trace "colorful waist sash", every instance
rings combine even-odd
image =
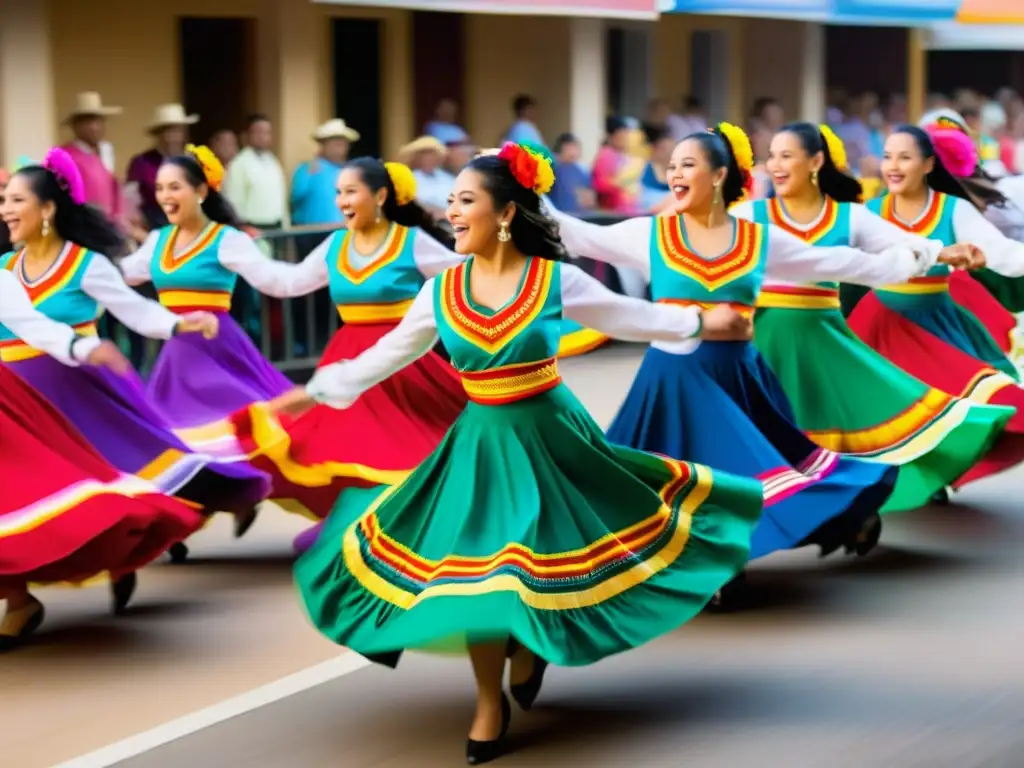
[[[0,341],[0,362],[8,363],[21,361],[43,356],[46,352],[34,348],[19,339]],[[73,327],[77,334],[81,336],[90,336],[94,337],[98,335],[97,325],[93,320]]]
[[[723,301],[719,302],[710,301],[710,302],[681,299],[658,299],[656,303],[661,303],[672,304],[680,306],[697,306],[703,309],[709,309],[723,304],[729,306],[740,314],[745,317],[752,317],[756,307],[740,303]]]
[[[891,284],[880,287],[878,290],[894,293],[913,295],[932,294],[944,293],[949,291],[950,275],[923,277],[911,278],[908,282],[899,284]]]
[[[801,309],[810,310],[840,309],[839,290],[835,289],[816,286],[766,286],[758,296],[757,306],[761,308]]]
[[[370,324],[386,322],[398,322],[406,315],[413,303],[413,298],[390,303],[373,303],[336,305],[339,316],[343,323],[358,324]]]
[[[557,386],[561,381],[556,358],[549,358],[541,361],[524,364],[515,364],[482,371],[459,371],[465,391],[472,402],[487,405],[505,404],[523,400],[550,390]]]
[[[161,304],[176,314],[184,314],[197,311],[224,312],[231,310],[232,293],[222,291],[181,290],[165,290],[157,292]]]

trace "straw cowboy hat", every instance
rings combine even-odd
[[[187,114],[183,106],[177,103],[159,105],[154,110],[153,117],[145,130],[152,133],[164,128],[175,126],[188,126],[196,124],[200,118],[198,114]]]
[[[102,98],[98,92],[81,92],[76,95],[74,106],[64,121],[69,122],[79,117],[94,116],[106,117],[122,114],[123,108],[119,106],[110,106],[102,104]]]
[[[336,138],[342,138],[352,142],[360,140],[360,134],[352,128],[342,119],[334,118],[322,124],[313,132],[313,140],[320,142]]]
[[[398,153],[399,158],[402,162],[406,162],[418,153],[425,152],[433,152],[444,156],[447,152],[447,147],[439,140],[432,136],[423,135],[419,137],[401,148]]]

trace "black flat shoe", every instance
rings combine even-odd
[[[947,489],[943,488],[932,495],[929,502],[934,505],[942,506],[950,504],[951,500]]]
[[[467,765],[478,765],[490,762],[504,755],[507,749],[506,736],[511,722],[511,707],[507,697],[502,693],[501,705],[502,709],[502,725],[500,733],[496,739],[487,741],[478,741],[471,739],[467,739],[466,746]]]
[[[533,669],[528,679],[522,683],[510,685],[510,694],[523,711],[530,711],[540,691],[545,673],[549,663],[534,655]]]
[[[42,624],[45,618],[45,608],[39,601],[32,598],[33,604],[25,608],[31,607],[35,609],[34,613],[30,616],[16,634],[11,635],[7,634],[0,634],[0,653],[12,650],[24,643],[26,639],[36,632]]]
[[[112,607],[114,615],[122,615],[130,601],[136,589],[137,583],[137,573],[131,572],[111,584],[112,600]]]
[[[235,538],[241,538],[251,527],[255,521],[257,514],[257,509],[254,507],[247,512],[236,516],[234,534]]]
[[[187,560],[189,553],[188,547],[182,541],[174,544],[169,548],[168,553],[173,564],[183,564]]]

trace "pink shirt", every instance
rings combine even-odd
[[[618,213],[633,213],[636,209],[636,203],[629,191],[624,186],[620,174],[626,162],[626,155],[605,144],[598,152],[592,168],[592,186],[597,195],[599,209],[606,211]]]
[[[98,153],[91,151],[78,142],[70,142],[63,147],[69,154],[78,168],[83,178],[87,202],[93,204],[119,225],[123,225],[124,203],[121,187],[116,178],[107,168]]]

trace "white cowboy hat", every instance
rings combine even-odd
[[[122,114],[123,108],[119,106],[108,106],[103,104],[99,92],[81,92],[76,95],[74,106],[67,116],[65,121],[70,121],[78,117],[87,116],[99,116],[104,117]]]
[[[327,121],[318,127],[313,134],[313,139],[319,142],[335,138],[342,138],[352,142],[360,140],[360,134],[352,128],[342,119],[335,118]]]
[[[187,114],[183,106],[177,103],[158,105],[154,110],[153,117],[147,127],[147,131],[153,132],[166,127],[195,125],[201,118],[196,114]]]
[[[447,148],[444,143],[432,136],[424,135],[401,147],[398,153],[399,157],[402,162],[406,162],[415,155],[421,152],[433,152],[443,156],[447,154]]]

